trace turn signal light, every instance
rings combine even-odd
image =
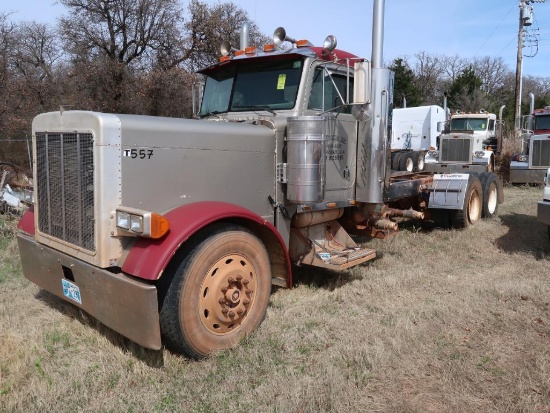
[[[151,213],[150,230],[150,238],[157,239],[162,237],[168,232],[170,228],[169,221],[161,215],[155,213]]]

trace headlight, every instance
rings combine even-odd
[[[436,158],[438,158],[438,151],[436,150],[430,150],[427,152],[429,156]]]
[[[117,227],[118,227],[125,230],[129,230],[130,228],[130,214],[121,211],[117,211],[116,216],[116,223]]]
[[[170,226],[168,220],[162,216],[156,213],[129,208],[124,208],[124,210],[118,208],[115,213],[116,225],[117,229],[123,232],[116,235],[126,235],[147,237],[156,239],[161,237],[167,233]]]
[[[528,162],[528,155],[522,154],[518,155],[518,159],[517,157],[518,162]]]
[[[476,151],[474,154],[476,158],[483,158],[484,154],[484,151]]]

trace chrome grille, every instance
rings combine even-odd
[[[459,162],[472,163],[472,138],[450,137],[442,137],[440,143],[440,162]]]
[[[541,167],[546,168],[550,167],[550,139],[547,138],[543,140],[541,139],[533,139],[533,136],[531,139],[531,147],[530,151],[531,155],[531,167]]]
[[[35,181],[37,196],[38,225],[41,232],[91,251],[95,251],[94,221],[93,138],[90,133],[36,133],[37,175]]]

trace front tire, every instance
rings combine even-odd
[[[169,287],[160,312],[161,331],[167,347],[196,359],[203,358],[213,351],[230,348],[256,329],[264,319],[271,291],[271,276],[268,255],[261,241],[243,227],[232,225],[218,226],[210,229],[192,244],[176,271]]]

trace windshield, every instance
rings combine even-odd
[[[204,116],[223,112],[236,111],[290,109],[294,108],[303,66],[303,60],[301,59],[284,60],[242,61],[219,70],[208,73],[201,108],[199,115]]]
[[[545,115],[547,116],[536,116],[535,119],[535,130],[549,130],[550,128],[550,115]]]
[[[450,130],[464,130],[483,131],[487,130],[487,118],[456,118],[451,120],[451,125]]]

